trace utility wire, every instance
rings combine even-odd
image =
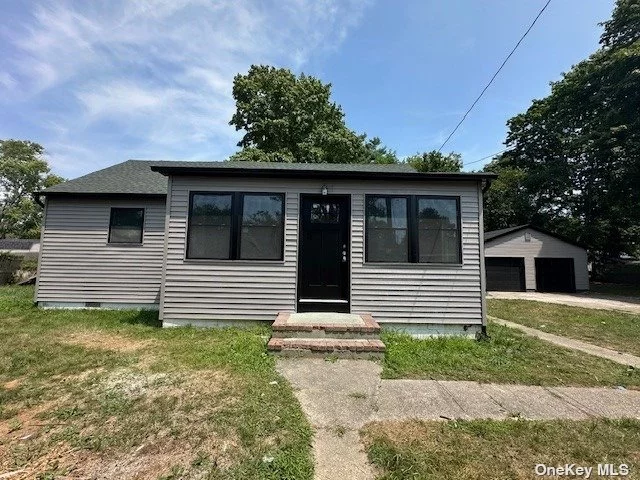
[[[498,75],[519,46],[531,30],[551,2],[551,0],[547,0],[547,1],[528,28],[524,33],[511,51],[494,74],[490,80],[463,116],[459,122],[440,147],[438,150],[440,152],[466,119],[468,115],[479,101]]]
[[[507,148],[507,149],[502,150],[473,161],[465,163],[464,164],[463,166],[465,167],[472,164],[477,163],[495,156],[506,152],[511,150],[511,148]]]

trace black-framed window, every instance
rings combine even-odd
[[[460,197],[447,196],[383,195],[367,195],[365,202],[366,217],[365,260],[369,262],[462,264],[460,224]]]
[[[283,260],[284,235],[284,194],[276,193],[201,192],[192,192],[190,198],[187,246],[187,258],[193,259],[252,260]]]
[[[284,232],[284,196],[280,194],[248,194],[242,194],[242,207],[238,259],[254,259],[277,260],[282,259]]]
[[[367,261],[376,262],[409,262],[408,198],[404,197],[380,196],[367,196],[366,203],[366,227],[367,237],[366,241],[367,255]]]
[[[459,197],[442,197],[420,196],[416,198],[417,206],[418,263],[461,263],[461,255],[459,201]]]
[[[189,220],[188,258],[229,259],[231,250],[232,214],[233,194],[194,194],[191,198]]]
[[[108,240],[109,243],[128,243],[141,244],[143,240],[144,212],[144,208],[112,207],[110,213],[110,218]]]

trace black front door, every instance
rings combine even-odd
[[[350,205],[348,196],[326,195],[302,195],[301,196],[301,205],[298,282],[298,312],[323,311],[349,312],[349,239]]]

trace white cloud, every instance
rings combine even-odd
[[[16,80],[8,73],[6,72],[0,72],[0,86],[8,90],[12,90],[17,84]]]
[[[74,144],[80,149],[99,146],[100,142],[109,142],[110,148],[100,150],[115,155],[108,163],[154,154],[164,157],[193,158],[212,158],[226,156],[234,150],[238,135],[228,123],[234,108],[231,92],[233,76],[255,63],[266,63],[300,69],[313,57],[330,53],[343,42],[347,34],[360,20],[369,0],[242,0],[104,0],[91,2],[42,0],[32,7],[30,14],[8,32],[14,55],[8,57],[8,71],[0,73],[0,93],[20,87],[21,97],[2,102],[11,109],[12,101],[37,103],[44,111],[51,144],[66,145],[64,164],[74,152],[68,146]],[[119,151],[111,146],[120,135],[123,139]],[[52,161],[56,164],[55,149],[50,149]]]

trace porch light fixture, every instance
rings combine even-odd
[[[531,233],[529,232],[525,232],[525,242],[530,242],[531,240]]]
[[[324,197],[325,196],[328,194],[328,187],[325,185],[324,184],[321,188],[321,193]]]

